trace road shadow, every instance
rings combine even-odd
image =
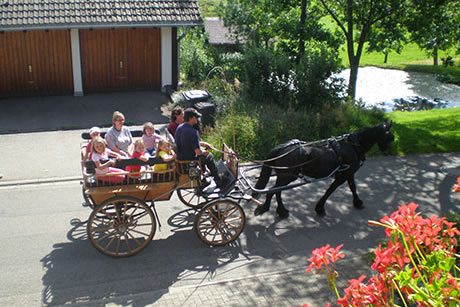
[[[198,284],[213,279],[217,269],[237,258],[239,254],[243,252],[238,242],[222,248],[214,248],[206,246],[198,240],[192,228],[195,213],[192,209],[179,212],[168,219],[168,224],[174,228],[171,235],[166,238],[153,240],[140,254],[127,258],[111,258],[100,253],[91,245],[86,232],[87,222],[75,219],[70,222],[72,226],[66,237],[71,242],[55,244],[52,251],[41,260],[45,273],[42,279],[44,287],[42,295],[42,304],[46,306],[69,304],[87,304],[98,305],[98,301],[104,300],[103,305],[113,302],[117,304],[136,306],[136,299],[131,296],[141,293],[148,293],[147,301],[154,302],[167,292],[168,287],[182,280],[187,280],[187,283]],[[83,268],[79,263],[86,263]]]
[[[2,107],[0,118],[2,125],[0,129],[0,134],[29,132],[46,131],[83,129],[94,126],[107,127],[111,126],[112,113],[116,110],[122,111],[126,118],[126,125],[141,125],[147,121],[159,124],[165,124],[169,122],[169,115],[163,112],[165,106],[170,103],[170,97],[158,91],[134,91],[126,92],[94,93],[79,97],[71,96],[54,96],[1,98],[0,103]]]
[[[256,207],[254,203],[242,203],[246,213],[247,221],[246,228],[235,244],[217,248],[208,247],[199,241],[192,227],[195,213],[189,209],[178,212],[168,219],[169,232],[160,234],[160,239],[155,239],[139,254],[125,259],[113,259],[99,253],[87,239],[85,222],[73,221],[68,234],[68,242],[55,244],[52,251],[41,260],[44,270],[42,304],[47,306],[64,304],[103,305],[110,303],[135,306],[156,303],[174,287],[202,285],[218,280],[222,276],[232,277],[225,287],[242,297],[250,305],[258,305],[254,299],[260,296],[269,297],[274,295],[285,299],[309,297],[320,306],[333,299],[323,275],[287,274],[256,278],[270,272],[295,271],[304,273],[313,249],[329,244],[334,247],[342,243],[346,258],[337,263],[339,288],[343,288],[349,279],[371,274],[370,263],[363,256],[378,245],[385,237],[383,229],[368,226],[367,220],[378,220],[396,210],[400,205],[414,202],[419,204],[419,211],[427,215],[444,213],[453,210],[459,211],[459,200],[452,196],[451,190],[456,181],[455,173],[459,168],[459,155],[432,155],[368,159],[358,172],[356,178],[358,192],[366,207],[361,210],[354,209],[348,186],[342,185],[329,199],[326,205],[327,217],[318,218],[313,208],[332,180],[326,180],[282,193],[285,205],[290,212],[289,218],[281,220],[276,217],[275,201],[270,211],[261,216],[254,217],[253,212]],[[177,298],[174,304],[183,305],[189,303],[189,296]],[[250,284],[234,276],[251,277]],[[273,293],[273,284],[281,291]]]

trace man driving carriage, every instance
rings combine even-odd
[[[217,186],[221,188],[221,178],[219,177],[215,161],[211,152],[207,151],[207,149],[216,149],[208,143],[201,141],[199,131],[193,127],[198,124],[199,118],[201,114],[193,108],[187,108],[184,112],[184,123],[177,128],[175,135],[175,140],[177,148],[177,156],[178,160],[200,160],[201,165],[205,165],[209,170]]]

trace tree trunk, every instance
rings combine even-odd
[[[438,65],[438,48],[436,45],[433,50],[433,65],[436,66]]]
[[[356,92],[356,87],[358,72],[359,64],[354,61],[350,61],[350,72],[348,88],[348,98],[353,100],[354,101],[355,100]]]
[[[384,62],[386,65],[388,58],[388,53],[385,53]]]
[[[305,26],[306,12],[306,8],[307,0],[302,0],[301,3],[301,14],[300,18],[299,37],[299,52],[296,61],[297,64],[300,63],[300,59],[303,57],[305,50],[305,40],[304,42],[305,34]]]

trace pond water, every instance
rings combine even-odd
[[[442,107],[456,107],[460,106],[460,86],[452,84],[447,84],[436,80],[436,75],[416,72],[406,72],[401,70],[385,69],[374,67],[361,67],[358,72],[356,99],[361,99],[365,102],[366,106],[376,106],[387,111],[392,111],[397,108],[402,106],[403,109],[408,106],[416,104],[424,108],[431,108],[426,105],[434,104]],[[343,71],[339,74],[347,83],[349,76],[349,69]]]

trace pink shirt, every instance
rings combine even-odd
[[[102,160],[108,160],[108,154],[107,150],[102,154],[101,154],[94,152],[92,154],[91,160],[95,162]],[[107,174],[109,171],[109,167],[103,168],[105,169],[96,168],[96,174],[100,175]]]
[[[154,149],[156,149],[158,141],[163,138],[161,136],[155,133],[151,135],[153,136],[148,136],[145,134],[143,134],[142,139],[144,142],[147,151],[151,151]]]

